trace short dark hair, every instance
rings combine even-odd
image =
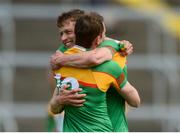
[[[82,10],[78,9],[74,9],[72,10],[71,10],[67,12],[62,13],[59,17],[58,15],[57,23],[57,27],[60,27],[58,28],[62,27],[64,22],[68,20],[68,19],[72,21],[76,21],[79,17],[85,14],[86,13]]]
[[[95,38],[103,32],[103,27],[102,20],[101,20],[95,15],[91,13],[87,14],[85,14],[77,19],[76,21],[75,28],[76,44],[83,47],[88,48],[90,48],[92,46],[92,42],[93,42]]]
[[[98,20],[102,22],[104,21],[103,15],[102,17],[99,13],[95,12],[90,12],[89,14],[96,18],[96,19],[100,19]]]

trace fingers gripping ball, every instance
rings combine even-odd
[[[78,79],[76,79],[72,77],[68,77],[66,78],[61,82],[62,86],[65,85],[69,85],[69,88],[67,89],[75,89],[79,88],[79,84],[77,80]]]

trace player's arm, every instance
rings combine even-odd
[[[130,106],[134,107],[138,107],[140,104],[140,98],[138,93],[136,89],[128,82],[127,82],[123,88],[119,91],[122,96],[127,102]]]
[[[64,104],[62,104],[60,98],[61,100],[61,96],[57,94],[59,93],[57,91],[59,90],[56,88],[55,87],[53,95],[49,103],[49,110],[52,114],[56,114],[61,113],[64,109]]]
[[[101,48],[97,48],[93,50],[79,53],[70,55],[71,54],[63,54],[63,53],[58,51],[53,55],[51,57],[51,64],[52,68],[57,69],[62,66],[69,66],[85,68],[98,65],[104,62],[112,59],[113,53],[112,49],[108,47],[103,47]]]
[[[101,48],[97,48],[91,51],[89,51],[77,54],[69,55],[63,54],[63,53],[59,51],[52,55],[51,58],[51,66],[54,70],[58,69],[62,66],[71,66],[76,67],[87,68],[89,67],[98,65],[106,61],[111,60],[114,52],[120,49],[119,48],[118,46],[114,46],[117,48],[111,47],[109,47],[108,41],[106,44],[105,42]],[[124,44],[124,46],[125,50],[120,50],[120,54],[125,56],[126,55],[132,53],[133,48],[131,43],[127,41],[123,41],[119,42]],[[111,39],[106,39],[109,40]]]
[[[137,91],[127,80],[123,72],[121,72],[120,76],[116,79],[115,84],[116,85],[114,85],[117,90],[121,96],[125,99],[128,104],[133,107],[138,107],[140,104],[140,99],[139,95]],[[120,70],[119,68],[118,70]]]

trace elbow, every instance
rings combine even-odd
[[[125,87],[127,88],[122,89],[121,93],[125,96],[124,97],[129,105],[133,107],[137,107],[136,108],[140,106],[140,97],[137,90],[131,85],[130,86],[129,81]]]
[[[138,108],[140,105],[140,99],[136,100],[136,101],[133,105],[133,107]]]
[[[140,106],[141,101],[139,97],[137,98],[136,99],[136,100],[131,101],[133,102],[128,102],[130,106],[137,108]]]
[[[101,64],[102,62],[97,58],[91,58],[90,57],[89,62],[91,66],[95,66]]]

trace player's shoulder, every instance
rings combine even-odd
[[[115,49],[117,51],[119,51],[120,47],[118,42],[117,41],[112,39],[107,39],[109,40],[105,40],[98,46],[101,47],[111,47]]]
[[[105,39],[100,45],[100,46],[107,45],[118,45],[118,42],[116,40],[112,39]]]
[[[124,71],[123,70],[118,64],[118,63],[112,60],[111,61],[107,61],[104,63],[93,68],[93,70],[105,73],[110,75],[114,77],[120,76],[118,75],[120,74]]]

